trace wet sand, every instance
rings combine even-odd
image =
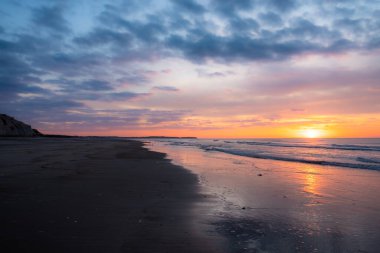
[[[200,206],[204,206],[207,198],[199,193],[197,176],[182,168],[171,164],[162,153],[152,152],[142,147],[142,142],[107,138],[73,138],[65,139],[43,138],[5,138],[0,140],[0,248],[2,252],[185,252],[223,252],[218,237],[210,231],[204,234],[196,218]]]
[[[313,252],[334,253],[347,252],[352,253],[379,252],[380,246],[380,171],[344,168],[260,159],[239,156],[213,151],[206,151],[190,146],[167,145],[163,142],[152,142],[146,146],[152,150],[166,153],[173,163],[183,166],[197,174],[200,178],[201,187],[204,192],[213,196],[217,199],[209,210],[209,214],[206,220],[213,225],[218,233],[228,241],[228,252],[240,252],[309,253]]]

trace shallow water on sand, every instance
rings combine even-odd
[[[205,151],[193,146],[173,146],[163,142],[152,141],[146,145],[151,150],[167,153],[169,158],[176,164],[180,165],[198,174],[204,193],[214,195],[217,199],[210,207],[209,213],[213,215],[208,222],[212,224],[217,232],[227,240],[230,252],[378,252],[380,245],[380,171],[364,170],[301,163],[259,159],[234,155],[215,151]]]

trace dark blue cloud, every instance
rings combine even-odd
[[[302,40],[291,40],[284,42],[269,41],[262,39],[254,39],[249,37],[237,36],[226,38],[209,34],[196,41],[192,41],[185,37],[176,36],[171,38],[168,42],[171,47],[177,49],[190,59],[200,62],[206,59],[211,58],[222,61],[237,60],[280,60],[303,52],[322,51],[320,47],[312,42],[306,42]]]
[[[180,55],[192,61],[202,62],[207,59],[231,61],[232,60],[280,60],[307,52],[320,53],[355,49],[363,46],[346,37],[340,31],[338,22],[337,27],[325,26],[319,24],[310,19],[298,17],[281,16],[281,12],[288,12],[302,5],[290,0],[284,1],[271,0],[262,5],[257,1],[242,0],[238,1],[212,1],[209,6],[197,9],[200,13],[204,12],[211,14],[215,11],[222,14],[226,19],[225,35],[221,35],[208,28],[207,23],[203,25],[195,20],[185,18],[177,13],[170,13],[166,18],[153,14],[146,15],[146,19],[133,20],[128,19],[115,10],[102,12],[101,19],[104,25],[116,29],[123,29],[133,37],[114,53],[128,57],[129,53],[134,56],[136,52],[129,51],[125,48],[139,48],[143,52],[148,52],[165,56]],[[255,6],[267,11],[261,11],[256,17],[250,18],[238,13],[253,10]],[[179,8],[185,8],[181,5],[198,6],[197,2],[190,1],[173,4]],[[338,47],[339,42],[345,42],[344,46]],[[367,29],[361,26],[362,31]],[[134,43],[128,44],[131,40]],[[272,29],[275,25],[276,29]]]
[[[42,72],[36,69],[31,66],[23,59],[19,56],[18,51],[19,53],[18,46],[14,43],[2,40],[0,43],[0,100],[4,100],[17,99],[19,93],[26,93],[45,94],[47,91],[35,85],[41,82],[41,81],[38,77]]]
[[[117,83],[118,82],[122,84],[135,85],[140,85],[148,83],[150,79],[147,77],[147,73],[143,71],[130,71],[128,72],[123,72],[122,74],[122,78],[117,79]]]
[[[48,7],[44,6],[33,10],[33,14],[32,21],[39,27],[41,27],[46,28],[55,32],[62,33],[66,33],[70,31],[69,25],[63,15],[63,11],[62,7],[58,6]]]
[[[252,9],[254,5],[254,1],[252,0],[222,0],[224,1],[218,0],[214,0],[211,2],[212,6],[216,11],[221,13],[227,16],[235,15],[236,10],[237,11],[244,10],[246,11]]]
[[[0,76],[0,100],[7,101],[19,98],[19,94],[28,93],[42,95],[50,94],[49,93],[48,91],[44,89],[29,83],[27,79],[25,78],[21,78],[15,77],[15,78]]]
[[[22,107],[27,110],[33,108],[33,110],[41,111],[45,111],[47,107],[51,110],[52,109],[57,109],[61,110],[71,108],[78,108],[83,106],[83,104],[79,102],[74,101],[65,99],[58,99],[36,98],[32,98],[30,99],[25,99],[22,103]],[[20,109],[20,107],[17,108]]]
[[[258,31],[260,27],[259,23],[255,20],[251,18],[245,18],[235,17],[229,20],[230,26],[231,31],[234,33],[243,33],[256,32]]]
[[[161,12],[147,14],[145,18],[131,19],[126,16],[116,8],[107,8],[99,16],[104,28],[96,28],[86,36],[78,37],[74,41],[87,45],[103,46],[111,43],[115,45],[112,49],[112,56],[127,59],[138,59],[137,55],[148,60],[150,55],[164,57],[168,56],[179,55],[193,61],[202,62],[207,59],[224,60],[280,60],[307,52],[318,53],[331,52],[335,49],[339,52],[363,47],[363,43],[356,42],[350,38],[346,38],[340,30],[344,27],[339,21],[335,21],[335,26],[322,25],[307,17],[281,15],[281,13],[290,11],[302,7],[302,3],[291,0],[271,0],[265,3],[251,0],[227,1],[220,1],[214,0],[206,7],[195,1],[173,1],[174,12],[166,11],[164,16]],[[179,14],[178,9],[188,9],[200,14],[204,12],[210,15],[223,14],[226,34],[221,35],[211,28],[216,25],[209,21],[203,22]],[[256,6],[261,11],[255,16],[249,18],[238,13],[254,10]],[[363,26],[358,26],[359,30],[364,32],[369,29]],[[338,48],[337,44],[344,41],[344,46]],[[371,43],[372,48],[376,44],[376,40]],[[357,23],[363,23],[360,19]]]
[[[124,92],[117,92],[106,94],[104,95],[105,100],[117,101],[119,100],[124,101],[136,98],[139,98],[144,97],[149,95],[149,93],[138,93],[126,91]]]
[[[376,38],[374,38],[369,41],[368,42],[366,46],[371,49],[376,49],[380,48],[380,36]]]
[[[271,32],[258,23],[280,26],[284,22],[279,13],[273,11],[287,11],[298,7],[293,0],[272,0],[260,5],[257,1],[246,0],[232,1],[212,1],[210,6],[203,6],[197,2],[188,0],[186,1],[174,1],[175,10],[184,9],[199,13],[216,11],[221,11],[227,16],[230,32],[240,34],[235,36],[220,36],[191,20],[184,18],[176,12],[164,18],[159,15],[151,14],[147,15],[145,19],[130,19],[125,16],[119,7],[107,5],[100,17],[103,27],[95,27],[94,30],[84,35],[75,37],[74,42],[84,47],[94,47],[108,45],[116,45],[113,49],[114,57],[118,54],[122,56],[143,55],[147,47],[154,48],[156,52],[162,52],[166,50],[173,50],[195,58],[212,57],[223,58],[223,54],[227,53],[225,58],[229,60],[233,58],[244,58],[244,53],[238,47],[234,55],[234,45],[238,44],[237,39],[244,39],[248,41],[240,43],[248,50],[247,45],[255,46],[247,51],[247,59],[262,59],[266,56],[270,59],[278,59],[276,55],[285,48],[289,47],[289,43],[294,45],[294,41],[305,39],[305,37],[318,40],[335,37],[335,41],[328,42],[332,45],[337,41],[341,41],[345,39],[338,29],[327,28],[306,19],[300,19],[296,21],[288,20],[288,26]],[[64,68],[69,65],[96,65],[100,62],[91,54],[84,54],[85,49],[78,49],[79,53],[72,55],[61,52],[56,52],[38,61],[43,67],[47,65],[57,69],[61,66]],[[62,8],[55,6],[36,8],[33,12],[33,19],[36,24],[42,27],[47,27],[59,31],[68,31],[68,25],[62,14]],[[335,27],[360,31],[365,31],[368,22],[358,19],[353,20],[347,18],[334,21]],[[235,11],[247,11],[255,7],[267,8],[270,12],[262,12],[258,15],[258,19],[242,17]],[[352,9],[345,7],[336,7],[341,15],[347,15]],[[326,43],[316,46],[311,44],[307,47],[316,50],[325,51]],[[1,41],[0,46],[10,51],[16,45]],[[273,39],[280,39],[282,43],[275,43],[279,46],[270,45]],[[305,43],[301,43],[299,53],[304,53]],[[128,9],[141,8],[141,5],[133,4]],[[260,49],[265,48],[267,52],[255,52],[256,48]],[[255,32],[256,39],[250,36],[250,32]],[[177,31],[187,33],[187,36],[180,35]],[[39,43],[24,43],[24,45],[35,45]],[[377,45],[372,39],[371,46]],[[273,48],[273,52],[268,52],[269,48]],[[146,43],[146,46],[142,46],[141,42]],[[296,50],[290,50],[296,55]],[[33,50],[38,50],[36,45]],[[267,46],[261,45],[267,42]],[[298,6],[302,6],[299,2]]]
[[[259,20],[262,22],[271,26],[279,26],[283,24],[283,21],[280,15],[270,11],[271,12],[261,13],[259,16]]]
[[[35,35],[29,34],[17,34],[12,36],[12,39],[0,39],[0,49],[1,53],[14,53],[16,57],[22,54],[27,55],[36,55],[40,53],[46,53],[52,50],[56,50],[60,46],[56,44],[54,40],[47,40]]]
[[[164,26],[159,22],[159,17],[157,21],[158,22],[137,22],[139,21],[132,22],[125,20],[120,20],[120,26],[124,28],[129,31],[139,39],[142,41],[149,43],[153,43],[157,41],[158,41],[158,36],[167,32]],[[153,18],[157,18],[155,17],[150,17]]]
[[[123,17],[123,13],[112,10],[111,11],[107,9],[101,13],[100,18],[104,25],[108,27],[115,28],[119,30],[122,29],[129,32],[134,35],[135,38],[148,43],[153,43],[157,41],[157,36],[167,33],[166,28],[163,23],[163,21],[159,15],[149,15],[147,21],[133,20],[129,20]]]
[[[80,45],[82,45],[88,47],[110,44],[115,44],[121,46],[129,46],[130,43],[132,39],[132,37],[129,33],[123,32],[119,32],[108,29],[102,28],[95,28],[95,30],[84,36],[75,38],[74,41]]]
[[[296,3],[299,1],[293,0],[268,0],[268,2],[270,5],[271,6],[278,10],[278,11],[285,12],[289,11],[293,9],[298,5],[301,3]]]
[[[174,5],[178,7],[182,10],[185,10],[190,12],[193,14],[202,14],[206,11],[205,7],[193,0],[180,0],[182,1],[175,0],[171,0]]]
[[[318,40],[323,40],[323,42],[319,44],[321,49],[323,44],[326,45],[326,42],[330,42],[332,40],[338,40],[343,38],[341,32],[338,30],[332,30],[325,26],[317,25],[304,18],[299,18],[292,21],[292,25],[290,27],[286,27],[272,34],[279,39],[289,39],[287,38],[302,40],[306,41],[311,40],[315,41]]]
[[[59,115],[63,118],[67,115],[66,111],[72,109],[76,109],[83,108],[83,104],[72,100],[58,98],[54,97],[54,98],[39,97],[37,98],[30,98],[20,99],[9,102],[2,100],[0,102],[0,107],[2,112],[13,115],[21,119],[37,124],[41,120],[51,118]]]
[[[111,84],[105,81],[99,80],[89,80],[81,83],[80,86],[81,89],[92,90],[100,91],[105,90],[112,90],[113,88]]]
[[[79,81],[63,78],[61,79],[57,79],[45,80],[46,83],[54,84],[59,85],[60,89],[60,97],[65,97],[69,99],[74,99],[97,100],[114,101],[123,100],[127,100],[140,97],[144,97],[150,94],[146,93],[139,93],[127,91],[116,91],[115,87],[109,82],[103,80],[99,80],[95,79],[89,80]]]
[[[104,64],[107,60],[107,56],[102,54],[96,53],[90,52],[92,53],[83,52],[85,53],[76,52],[78,53],[66,53],[58,51],[59,52],[48,54],[44,54],[33,58],[33,64],[38,67],[48,71],[70,76],[84,76],[86,77],[97,72],[98,70],[97,68]]]

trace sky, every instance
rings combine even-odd
[[[44,133],[87,135],[140,136],[153,135],[239,138],[258,137],[380,137],[380,0],[348,0],[116,0],[112,1],[96,0],[31,0],[27,1],[1,0],[0,6],[0,111],[32,125]]]

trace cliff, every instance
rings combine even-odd
[[[42,134],[38,131],[34,129],[32,129],[32,127],[5,114],[0,114],[0,136],[30,137],[35,136],[41,136]]]

